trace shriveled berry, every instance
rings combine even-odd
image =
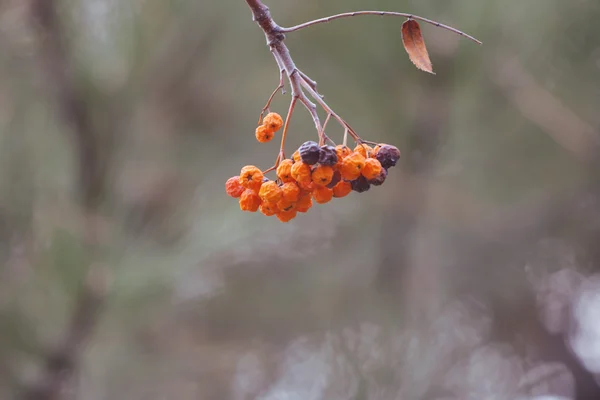
[[[290,211],[296,209],[296,202],[290,201],[282,198],[277,204],[279,211]]]
[[[317,143],[313,141],[307,141],[300,146],[298,150],[302,162],[309,165],[313,165],[317,163],[319,159],[321,153],[321,149]]]
[[[377,159],[373,158],[367,158],[365,162],[365,165],[361,173],[368,180],[374,179],[379,176],[380,172],[382,169],[382,167],[380,163]]]
[[[249,165],[242,168],[239,177],[239,181],[242,186],[248,189],[252,189],[258,192],[263,182],[263,174],[261,170],[255,166]]]
[[[376,158],[381,164],[383,168],[388,169],[395,166],[400,157],[400,153],[399,149],[394,146],[388,145],[382,145],[377,154]]]
[[[369,190],[370,189],[370,185],[368,181],[364,176],[361,176],[355,180],[351,181],[352,190],[358,192],[358,193],[362,193]]]
[[[338,162],[338,158],[337,153],[335,147],[331,146],[322,146],[318,162],[322,165],[327,166],[333,166]]]
[[[244,211],[255,212],[258,210],[261,204],[261,199],[255,191],[251,189],[246,189],[242,194],[239,199],[240,209]]]
[[[260,211],[266,216],[272,216],[276,214],[279,210],[276,204],[268,202],[263,202],[260,206]]]
[[[299,198],[296,204],[296,209],[298,212],[302,212],[304,213],[308,211],[312,206],[312,198],[310,193],[306,193]]]
[[[292,178],[299,182],[309,182],[312,180],[311,173],[311,167],[307,164],[303,162],[298,162],[293,164],[291,168],[291,172]]]
[[[281,161],[276,171],[276,173],[279,179],[283,182],[292,182],[295,180],[294,179],[291,174],[291,170],[292,166],[294,163],[293,161],[289,159],[284,159],[286,160]]]
[[[296,217],[298,211],[294,210],[290,210],[292,211],[280,211],[276,213],[277,218],[282,222],[287,222]]]
[[[340,174],[339,170],[334,170],[334,173],[332,179],[330,183],[326,185],[329,188],[333,188],[337,183],[341,181],[341,172]]]
[[[258,142],[263,143],[264,143],[268,142],[272,140],[274,136],[273,131],[270,130],[270,128],[264,125],[260,125],[262,126],[257,127],[255,132],[255,136]]]
[[[324,186],[330,183],[333,177],[334,173],[333,167],[328,166],[320,165],[314,169],[312,173],[312,179],[315,184],[318,185]]]
[[[286,182],[288,183],[284,183],[281,187],[282,191],[282,198],[287,201],[294,202],[298,200],[300,193],[300,189],[296,183],[294,182]]]
[[[234,198],[239,198],[245,189],[240,183],[239,180],[239,176],[235,176],[233,177],[232,177],[227,180],[225,185],[226,189],[226,193],[230,196]]]
[[[277,113],[273,112],[271,112],[264,117],[263,122],[263,126],[267,127],[270,131],[272,133],[273,133],[280,129],[283,125],[283,120],[281,116]]]
[[[365,157],[358,153],[359,152],[355,152],[345,158],[344,159],[340,168],[340,171],[343,179],[348,180],[354,180],[358,178],[361,174],[362,170],[365,165]]]
[[[261,186],[259,193],[261,200],[265,202],[276,203],[281,199],[283,194],[282,190],[275,181],[268,181]]]
[[[346,181],[339,181],[335,186],[332,190],[333,190],[333,197],[339,198],[347,196],[352,190],[352,186],[350,182]]]
[[[355,147],[354,152],[357,152],[364,156],[363,157],[367,158],[370,154],[372,150],[373,149],[369,146],[363,143],[361,144],[359,144]]]
[[[380,173],[376,178],[369,180],[369,182],[371,185],[378,186],[382,185],[385,181],[387,177],[388,173],[386,169],[382,168],[381,169]]]
[[[313,190],[312,194],[313,198],[317,203],[322,204],[329,202],[333,197],[333,190],[323,186],[318,186]]]

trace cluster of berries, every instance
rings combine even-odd
[[[316,142],[308,141],[301,145],[291,158],[282,160],[276,170],[277,180],[273,181],[266,178],[260,169],[251,165],[243,167],[239,176],[230,177],[226,183],[227,194],[239,200],[240,208],[244,211],[255,212],[259,210],[266,216],[275,216],[284,223],[296,217],[298,212],[306,212],[312,207],[313,201],[322,205],[336,198],[346,197],[352,190],[361,193],[369,190],[371,186],[378,186],[384,183],[389,168],[395,166],[400,156],[399,150],[394,146],[383,144],[372,147],[362,143],[353,150],[344,145],[332,146],[319,146]],[[281,127],[276,118],[264,119],[268,122],[257,129],[257,138],[265,138],[267,133],[273,131],[277,126]]]
[[[274,133],[280,129],[283,125],[283,120],[281,116],[277,113],[268,113],[264,118],[262,124],[258,126],[255,132],[255,136],[257,140],[261,143],[265,143],[270,141],[274,138]]]

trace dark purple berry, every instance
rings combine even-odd
[[[300,146],[298,150],[300,156],[303,163],[310,165],[316,164],[319,160],[321,152],[321,149],[317,143],[313,141],[307,141]]]
[[[384,168],[382,168],[380,174],[375,178],[368,181],[371,185],[378,186],[382,185],[386,179],[388,174],[387,170]]]
[[[335,186],[335,185],[341,181],[341,173],[338,171],[334,171],[333,178],[332,176],[332,181],[326,186],[331,189]]]
[[[336,150],[333,146],[327,146],[327,145],[321,147],[320,157],[318,162],[322,165],[328,166],[332,166],[336,164],[338,161]]]
[[[353,191],[360,193],[367,191],[370,189],[370,184],[366,178],[362,176],[361,176],[355,180],[351,181],[351,186]]]
[[[389,145],[382,145],[376,155],[377,159],[381,164],[384,169],[388,169],[395,166],[400,157],[400,153],[399,149],[393,146]]]

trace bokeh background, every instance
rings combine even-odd
[[[437,76],[420,72],[410,63],[401,43],[399,18],[362,17],[337,21],[289,34],[286,42],[298,67],[313,78],[331,106],[366,139],[398,145],[404,155],[383,186],[320,206],[288,223],[240,211],[236,200],[226,197],[223,183],[247,163],[269,168],[277,154],[278,143],[260,144],[253,137],[259,112],[278,81],[278,70],[244,0],[3,0],[0,9],[0,399],[264,399],[401,399],[405,400],[494,399],[600,399],[600,24],[600,3],[595,0],[558,1],[392,0],[267,1],[275,20],[284,27],[343,11],[374,9],[409,12],[449,24],[483,40],[483,47],[438,28],[421,25]],[[307,111],[298,107],[291,125],[288,151],[317,136]],[[290,97],[278,95],[271,109],[285,115]],[[343,131],[332,123],[327,133],[338,142]]]

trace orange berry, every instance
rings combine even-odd
[[[371,158],[375,158],[378,152],[382,145],[379,144],[374,147],[370,155]]]
[[[333,190],[323,186],[318,186],[313,190],[312,195],[314,199],[317,203],[322,204],[329,202],[332,199],[333,195]]]
[[[279,211],[286,211],[284,212],[290,211],[296,209],[296,202],[287,200],[282,198],[277,204],[277,207]]]
[[[301,162],[301,158],[300,154],[298,150],[296,150],[293,154],[292,158],[294,162]]]
[[[273,112],[271,112],[264,117],[263,122],[263,126],[264,126],[269,129],[270,132],[273,133],[279,130],[283,125],[283,120],[281,116],[277,113]]]
[[[311,192],[314,190],[315,186],[314,182],[312,180],[309,182],[297,182],[297,184],[301,190],[301,191],[306,192]]]
[[[259,191],[259,195],[262,200],[266,202],[277,203],[281,199],[282,195],[282,190],[275,181],[269,181],[264,183],[263,183]]]
[[[255,136],[258,142],[263,143],[264,143],[268,142],[272,140],[274,136],[273,131],[270,130],[268,126],[262,125],[258,127],[257,127],[255,132]]]
[[[365,144],[359,144],[355,147],[354,152],[360,153],[363,157],[367,158],[371,153],[372,149],[373,148]]]
[[[358,152],[354,152],[343,160],[340,170],[343,179],[348,180],[352,180],[356,179],[360,176],[363,169],[365,165],[365,157]]]
[[[333,197],[340,198],[347,196],[352,190],[352,186],[350,182],[346,181],[341,181],[332,189],[333,191]]]
[[[302,195],[298,200],[296,204],[296,209],[298,212],[302,212],[304,213],[308,211],[312,206],[312,198],[309,192],[306,194]]]
[[[235,176],[233,177],[232,177],[227,180],[225,185],[226,189],[226,193],[230,196],[234,198],[239,198],[245,189],[240,183],[239,180],[239,176]]]
[[[255,212],[258,210],[261,204],[261,199],[255,191],[250,189],[246,189],[242,194],[239,201],[240,209],[244,211]]]
[[[338,158],[338,160],[340,160],[346,157],[352,153],[352,151],[348,146],[342,145],[340,144],[335,147]]]
[[[324,186],[330,183],[334,175],[334,171],[332,167],[320,165],[312,171],[312,179],[315,184]]]
[[[282,222],[287,222],[296,217],[298,211],[294,210],[290,210],[292,211],[280,211],[276,213],[277,218]]]
[[[310,182],[312,178],[311,177],[311,167],[307,164],[301,162],[297,162],[292,165],[291,170],[291,174],[294,179],[298,182]]]
[[[260,206],[260,211],[266,216],[272,216],[276,214],[279,210],[276,204],[268,202],[263,202]]]
[[[296,183],[294,182],[286,182],[288,183],[284,183],[281,187],[282,191],[282,198],[285,200],[293,202],[297,201],[299,197],[300,193],[300,189]]]
[[[249,165],[243,167],[240,173],[239,177],[239,181],[242,186],[248,189],[252,189],[258,192],[263,182],[263,175],[262,171],[255,166]]]
[[[378,177],[381,171],[382,167],[380,162],[375,158],[369,158],[365,160],[365,165],[361,172],[362,175],[368,180],[374,179]]]
[[[295,180],[294,179],[291,174],[291,170],[292,166],[294,163],[291,159],[286,159],[282,161],[281,162],[278,167],[276,172],[279,179],[283,182],[292,182]]]

